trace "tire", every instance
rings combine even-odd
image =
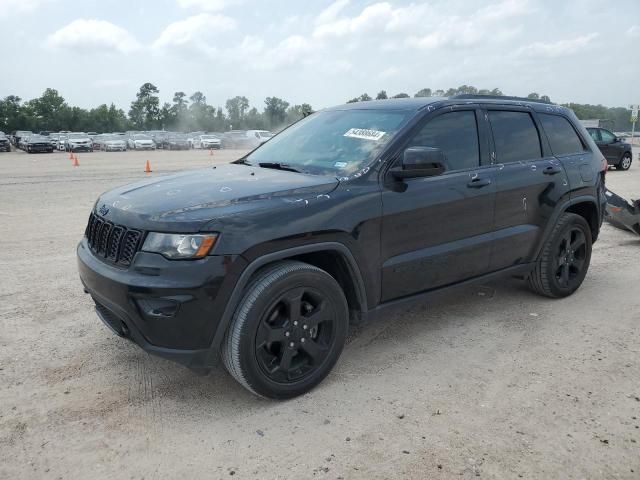
[[[549,237],[546,241],[533,269],[528,278],[529,287],[538,294],[552,298],[562,298],[573,294],[581,285],[587,273],[589,267],[592,249],[592,243],[591,230],[585,219],[578,215],[570,213],[563,213],[558,220]],[[571,248],[566,247],[571,244]]]
[[[283,261],[275,264],[260,271],[248,286],[231,322],[222,345],[221,354],[226,369],[244,387],[256,395],[274,399],[289,399],[308,392],[325,378],[338,360],[345,343],[348,327],[348,307],[344,293],[334,278],[324,271],[311,265],[296,261]]]
[[[623,156],[620,162],[616,165],[616,169],[625,171],[629,170],[630,167],[632,163],[632,157],[631,153],[627,152]]]

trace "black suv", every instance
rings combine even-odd
[[[624,142],[609,130],[602,128],[593,128],[589,127],[587,130],[602,153],[605,157],[609,165],[615,166],[618,170],[628,170],[632,162],[632,149],[631,144]]]
[[[510,98],[457,97],[402,99],[356,103],[323,110],[300,121],[234,163],[147,180],[107,192],[98,198],[77,251],[81,281],[95,302],[98,316],[117,334],[130,339],[149,352],[206,372],[221,357],[230,374],[250,391],[266,397],[289,398],[309,391],[331,371],[343,348],[349,324],[388,313],[390,308],[428,299],[432,293],[473,281],[482,282],[499,275],[520,276],[539,294],[556,298],[572,294],[584,280],[604,213],[604,159],[588,133],[567,108]]]

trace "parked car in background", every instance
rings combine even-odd
[[[608,164],[616,167],[616,169],[625,171],[629,169],[632,163],[632,146],[624,141],[609,130],[602,128],[587,128],[587,130],[598,147],[606,159]]]
[[[272,132],[264,130],[248,130],[247,135],[252,141],[255,147],[256,147],[264,143],[273,137],[274,135]]]
[[[25,131],[19,130],[14,133],[13,137],[14,145],[18,148],[22,148],[21,145],[21,141],[24,137],[28,137],[34,133],[31,131]]]
[[[94,148],[107,152],[116,151],[127,151],[127,142],[121,136],[117,136],[105,134],[97,137],[94,141]]]
[[[92,152],[93,150],[93,143],[90,137],[86,133],[80,132],[69,133],[66,143],[66,150],[70,152],[81,152],[79,151]]]
[[[206,134],[206,132],[200,131],[198,132],[191,132],[186,134],[188,143],[189,143],[190,147],[190,148],[194,148],[194,144],[198,136]]]
[[[173,134],[168,135],[163,139],[161,148],[169,150],[186,150],[190,149],[190,145],[188,141],[187,136],[184,134],[171,133]]]
[[[24,142],[25,147],[24,150],[28,153],[52,153],[54,149],[48,137],[40,135],[33,134],[28,137]]]
[[[9,152],[11,151],[11,144],[9,139],[5,134],[4,132],[0,132],[0,151]]]
[[[151,131],[146,133],[151,137],[155,144],[156,148],[162,149],[164,144],[164,140],[169,137],[170,134],[171,136],[171,132],[163,131]]]
[[[150,136],[145,134],[134,134],[129,137],[128,142],[128,148],[136,150],[153,150],[156,148],[156,144]]]
[[[57,149],[58,145],[58,141],[60,136],[60,133],[50,133],[48,137],[51,144],[54,149]]]
[[[255,145],[255,137],[251,138],[247,135],[247,131],[241,130],[234,130],[227,132],[225,132],[221,140],[221,144],[222,148],[229,149],[240,149],[253,148]]]
[[[192,148],[201,149],[221,149],[221,140],[218,136],[211,134],[205,134],[196,137]]]
[[[57,146],[56,148],[60,151],[66,151],[68,138],[68,134],[66,133],[61,133],[58,138],[57,142]]]

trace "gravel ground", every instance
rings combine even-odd
[[[565,479],[640,478],[640,237],[606,226],[594,248],[591,268],[582,288],[570,298],[554,301],[535,296],[517,279],[461,290],[426,306],[414,308],[355,330],[334,372],[317,389],[300,398],[282,403],[257,399],[235,383],[221,367],[204,378],[165,360],[148,356],[136,346],[113,335],[99,321],[76,275],[75,248],[98,193],[143,177],[144,162],[149,159],[155,175],[232,159],[240,152],[157,152],[79,154],[80,167],[74,168],[65,153],[30,155],[19,152],[0,154],[0,458],[0,479],[62,478],[66,479],[247,478],[389,479],[402,478],[561,478]],[[620,195],[640,197],[640,164],[635,153],[631,171],[608,173],[608,185]]]

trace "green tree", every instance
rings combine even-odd
[[[410,98],[410,96],[406,93],[399,93],[395,95],[391,98]]]
[[[388,98],[387,94],[385,90],[381,90],[376,96],[376,100],[383,100]]]
[[[145,129],[151,129],[159,127],[160,113],[160,101],[157,95],[159,92],[158,87],[148,82],[142,85],[136,95],[136,100],[132,102],[129,114],[132,122],[136,128]]]
[[[289,103],[277,97],[267,97],[265,100],[265,106],[264,113],[268,127],[271,129],[282,126],[285,122],[287,109],[289,107]]]
[[[364,92],[359,98],[360,103],[361,102],[368,101],[372,100],[372,97],[369,96],[368,93]]]
[[[432,92],[430,88],[424,88],[415,93],[414,97],[418,98],[421,97],[430,97],[432,96]]]
[[[238,96],[227,100],[225,105],[228,113],[229,121],[234,129],[238,129],[244,127],[244,121],[245,115],[249,107],[249,102],[247,98],[243,96]]]

